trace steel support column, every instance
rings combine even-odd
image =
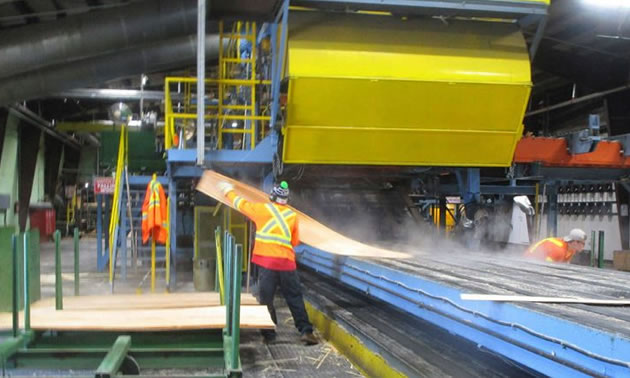
[[[204,165],[205,145],[205,118],[204,120],[205,112],[205,42],[206,20],[206,0],[198,0],[197,31],[197,165]],[[222,44],[223,40],[218,42]]]
[[[104,269],[104,263],[102,263],[103,257],[103,220],[102,222],[103,214],[103,194],[96,194],[97,206],[97,217],[96,221],[97,253],[97,271],[102,272]]]
[[[467,168],[466,170],[460,169],[456,170],[455,173],[461,196],[464,204],[466,205],[479,202],[481,190],[480,175],[480,168]]]
[[[277,124],[280,107],[280,83],[282,79],[282,69],[285,56],[287,38],[289,1],[284,0],[275,20],[275,23],[271,25],[272,68],[271,76],[271,90],[272,100],[270,125],[272,132],[271,146],[274,152],[277,150],[280,136],[278,131],[281,125]],[[280,24],[280,36],[278,44],[278,24]]]
[[[46,155],[44,177],[44,191],[48,196],[51,199],[55,198],[57,185],[59,177],[63,148],[64,144],[59,140],[48,135],[45,135],[44,142]]]
[[[8,118],[8,110],[4,108],[0,108],[0,158],[1,160],[3,149],[5,135],[6,125]]]
[[[104,232],[104,253],[102,257],[102,264],[100,270],[101,271],[105,269],[109,257],[107,251],[109,251],[110,246],[109,245],[109,241],[110,237],[109,228],[111,213],[112,206],[113,196],[103,196],[104,204],[104,222],[103,226]]]
[[[557,234],[557,183],[553,182],[547,185],[547,207],[548,211],[547,216],[547,237],[555,237]]]
[[[548,17],[546,16],[539,21],[536,32],[532,40],[529,51],[530,57],[530,61],[533,62],[539,45],[543,37],[547,22]]]
[[[616,196],[618,219],[619,228],[620,232],[621,244],[621,249],[626,250],[630,249],[630,218],[629,214],[630,200],[630,196],[628,191],[628,187],[623,183],[616,185]]]
[[[19,229],[21,233],[25,231],[28,218],[28,213],[37,159],[37,155],[39,151],[39,147],[41,134],[41,130],[28,124],[24,121],[20,121],[18,130],[19,144],[19,148],[18,152],[19,160],[18,191],[18,196],[19,206],[18,210],[19,220]]]
[[[446,216],[447,212],[446,199],[445,197],[440,197],[439,202],[439,230],[440,236],[445,237],[446,235]]]
[[[167,167],[168,187],[168,197],[170,198],[169,221],[170,222],[169,227],[170,247],[171,251],[170,255],[171,259],[170,266],[170,278],[169,283],[170,289],[175,288],[176,284],[177,256],[178,252],[177,247],[177,200],[176,183],[172,176],[173,170],[172,164],[168,164]]]

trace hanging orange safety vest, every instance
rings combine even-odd
[[[167,227],[166,197],[161,184],[156,179],[152,179],[147,187],[144,200],[142,207],[142,236],[143,244],[148,242],[149,237],[153,237],[156,243],[165,244],[168,236]]]

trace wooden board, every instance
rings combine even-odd
[[[220,305],[220,300],[219,293],[213,292],[196,292],[192,293],[172,293],[135,295],[131,294],[94,296],[64,297],[63,302],[63,306],[64,310],[108,310],[131,309],[154,309],[195,307],[216,306]],[[55,308],[55,298],[47,298],[33,303],[32,308]],[[241,296],[241,305],[258,305],[257,300],[250,294],[244,292]]]
[[[403,259],[411,257],[409,254],[388,250],[367,245],[348,238],[332,230],[293,207],[298,215],[300,241],[311,246],[333,254],[347,256],[372,258]],[[234,187],[237,194],[249,201],[258,202],[269,202],[267,194],[253,187],[217,173],[211,170],[206,170],[197,186],[197,190],[233,208],[233,206],[221,192],[216,184],[223,181],[231,183]]]
[[[577,304],[600,305],[608,305],[625,306],[630,305],[630,300],[601,299],[564,297],[525,296],[523,295],[504,295],[482,294],[461,294],[460,296],[461,300],[479,301],[515,302],[526,302],[549,303],[568,303]]]
[[[208,307],[176,308],[160,309],[113,310],[104,311],[100,310],[63,310],[57,311],[53,308],[45,307],[31,309],[31,328],[37,330],[50,330],[121,331],[162,331],[185,330],[218,329],[225,327],[226,310],[224,306]],[[266,306],[241,306],[240,325],[242,329],[270,329],[275,327]],[[0,321],[0,328],[8,329],[12,326],[10,314],[4,313]],[[23,321],[22,314],[19,322]]]

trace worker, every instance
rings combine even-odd
[[[256,230],[252,261],[259,268],[258,287],[260,291],[259,300],[261,304],[266,305],[274,323],[277,324],[277,317],[273,302],[276,289],[279,286],[293,317],[295,325],[301,335],[300,340],[307,345],[316,345],[319,341],[313,334],[313,327],[309,320],[304,304],[299,279],[296,268],[294,247],[299,243],[297,214],[287,205],[289,194],[288,184],[284,180],[278,185],[274,186],[270,194],[271,203],[252,203],[237,195],[232,184],[225,182],[219,182],[218,187],[237,210],[251,219],[256,224]],[[273,342],[276,337],[275,330],[263,330],[263,336],[266,342]]]
[[[586,240],[586,233],[580,229],[572,229],[566,237],[562,238],[547,238],[542,240],[528,248],[525,253],[525,257],[538,259],[550,262],[562,262],[569,263],[575,254],[581,252],[584,248]]]

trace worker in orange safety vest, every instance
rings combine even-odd
[[[572,229],[568,235],[563,238],[547,238],[542,240],[528,248],[525,253],[525,257],[543,260],[549,262],[562,262],[569,263],[575,254],[581,252],[584,248],[586,240],[586,233],[580,229]]]
[[[232,184],[225,182],[219,182],[218,187],[237,210],[252,220],[256,226],[255,241],[252,254],[252,263],[257,265],[259,274],[258,278],[259,298],[260,303],[267,306],[272,319],[277,324],[276,312],[273,302],[276,289],[279,286],[293,317],[295,326],[301,334],[300,340],[308,345],[318,344],[318,340],[313,334],[313,327],[306,312],[296,267],[295,251],[293,247],[299,244],[297,214],[287,205],[289,193],[288,184],[283,181],[272,189],[270,196],[271,203],[252,203],[237,195]],[[275,331],[271,330],[263,330],[263,335],[266,342],[273,342],[276,336]]]
[[[168,235],[167,228],[167,207],[166,197],[162,186],[157,179],[155,174],[147,187],[144,200],[142,207],[142,238],[143,244],[148,243],[149,237],[153,237],[156,243],[165,244]]]

